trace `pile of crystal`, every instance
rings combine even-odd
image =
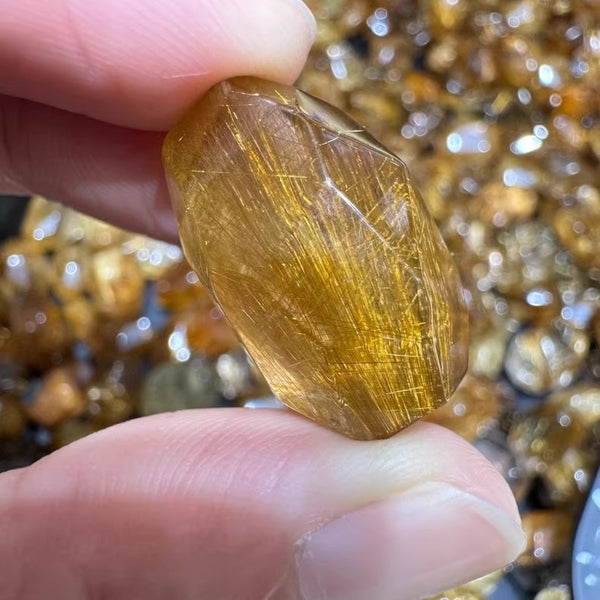
[[[179,409],[231,405],[268,393],[268,388],[241,348],[236,337],[183,258],[181,248],[121,230],[37,197],[30,202],[19,236],[5,241],[0,248],[0,470],[26,464],[48,452],[87,434],[135,416]]]
[[[456,268],[403,163],[337,109],[290,86],[249,78],[238,78],[216,85],[169,133],[162,153],[187,258],[239,336],[278,399],[299,413],[349,437],[365,440],[388,437],[445,403],[464,375],[467,361],[468,317]]]
[[[480,587],[462,588],[440,596],[452,600],[492,598],[568,598],[572,535],[599,459],[600,371],[600,7],[596,0],[307,0],[318,20],[318,38],[298,87],[345,110],[406,161],[455,259],[470,300],[471,326],[470,365],[467,376],[449,404],[431,418],[461,433],[483,451],[508,479],[520,503],[530,546],[502,581],[496,595]]]

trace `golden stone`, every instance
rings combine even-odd
[[[237,332],[274,391],[285,404],[312,419],[352,438],[367,439],[387,437],[443,404],[461,380],[467,364],[468,317],[455,265],[403,163],[339,110],[295,88],[250,78],[238,78],[215,86],[168,135],[164,148],[164,162],[186,256]]]
[[[537,510],[524,514],[522,520],[522,527],[527,539],[526,549],[517,559],[517,565],[524,567],[533,567],[550,563],[565,557],[568,553],[574,526],[572,516],[569,512],[560,510]]]
[[[502,410],[503,402],[501,385],[484,377],[476,377],[469,373],[463,380],[451,398],[449,402],[426,417],[427,421],[435,423],[450,429],[469,441],[473,441],[498,425]]]
[[[52,427],[70,418],[81,414],[85,409],[85,399],[76,379],[73,369],[66,367],[60,367],[48,372],[44,378],[32,404],[27,407],[27,411],[31,419],[47,427]]]
[[[510,343],[505,358],[505,368],[509,379],[518,389],[531,394],[542,394],[556,388],[564,388],[571,384],[579,372],[588,353],[589,347],[589,335],[561,320],[557,320],[549,326],[532,328],[519,332]]]
[[[132,317],[140,313],[143,297],[144,280],[134,258],[122,254],[120,248],[112,247],[93,254],[92,263],[92,294],[99,312],[104,316],[119,318]]]

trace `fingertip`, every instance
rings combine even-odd
[[[509,485],[498,470],[472,445],[456,434],[444,427],[431,423],[419,422],[403,433],[408,439],[420,444],[422,440],[427,440],[427,445],[419,455],[423,457],[423,464],[437,464],[439,471],[444,474],[445,482],[496,506],[515,521],[520,523],[520,516],[516,501]]]

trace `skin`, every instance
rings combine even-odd
[[[471,446],[441,427],[421,423],[390,439],[376,442],[352,442],[286,411],[208,410],[161,415],[117,425],[66,447],[30,467],[0,475],[0,562],[2,569],[1,599],[161,599],[167,597],[202,599],[403,600],[419,598],[499,568],[519,553],[524,543],[514,499],[501,476]],[[300,71],[315,34],[314,23],[306,8],[297,0],[101,0],[0,0],[0,193],[39,193],[120,225],[173,241],[178,239],[160,164],[160,148],[165,131],[215,82],[234,75],[255,75],[291,83]]]

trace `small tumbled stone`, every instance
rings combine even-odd
[[[72,369],[67,367],[59,367],[47,373],[42,381],[41,385],[34,398],[32,403],[27,406],[27,412],[31,419],[44,426],[52,427],[70,418],[81,414],[85,409],[85,398],[79,386]]]
[[[509,345],[505,359],[505,369],[510,380],[518,389],[530,394],[543,394],[555,388],[564,388],[571,384],[582,367],[588,352],[590,340],[587,333],[562,321],[557,321],[549,326],[535,327],[521,331],[514,337]]]

